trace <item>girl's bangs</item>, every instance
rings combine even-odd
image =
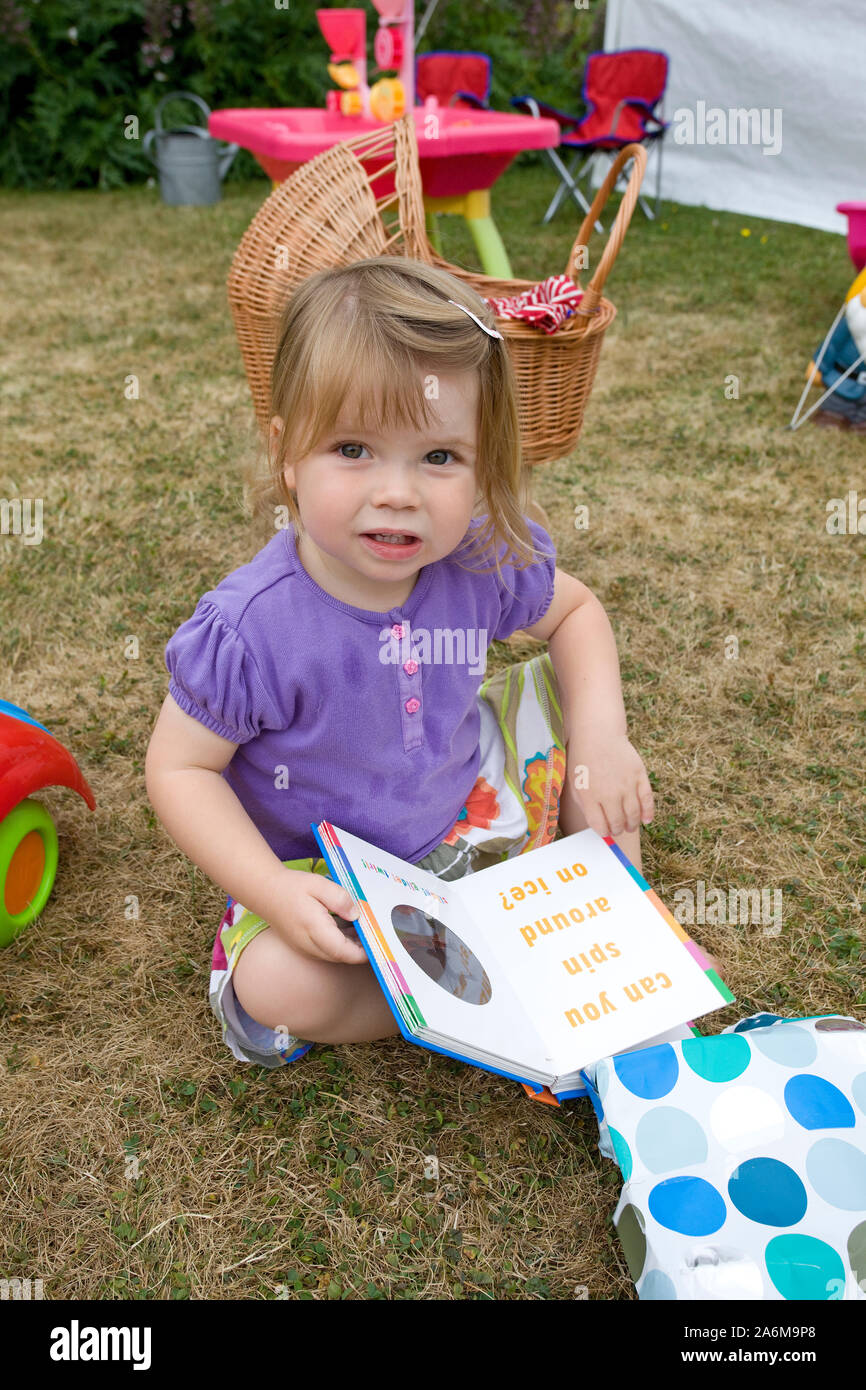
[[[296,402],[297,416],[309,422],[305,437],[296,441],[299,457],[305,456],[334,429],[339,419],[362,430],[388,429],[401,426],[418,430],[430,426],[435,418],[425,391],[425,366],[418,358],[373,334],[361,332],[350,342],[339,325],[333,323],[324,326],[317,334],[303,369],[302,398]]]

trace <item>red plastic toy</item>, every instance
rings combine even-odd
[[[73,756],[49,732],[21,708],[0,699],[0,948],[5,947],[41,913],[50,895],[56,874],[58,858],[58,836],[51,816],[40,803],[31,799],[31,793],[52,785],[63,785],[79,793],[92,811],[96,809],[94,797]]]

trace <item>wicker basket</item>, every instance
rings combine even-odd
[[[229,302],[259,425],[266,432],[269,423],[270,379],[280,315],[292,291],[315,271],[380,255],[415,255],[406,242],[405,228],[411,229],[413,248],[425,222],[414,123],[405,119],[332,147],[300,167],[270,194],[246,231],[233,258],[227,282]]]
[[[594,225],[626,163],[633,159],[633,167],[603,254],[574,314],[550,335],[524,321],[497,317],[497,325],[505,338],[515,370],[523,462],[530,466],[552,461],[565,456],[577,442],[597,368],[605,332],[617,313],[613,304],[601,294],[619,251],[637,202],[647,162],[645,148],[631,143],[620,152],[599,188],[575,240],[564,271],[580,288],[579,269]],[[446,270],[475,289],[484,299],[517,296],[538,282],[523,280],[504,280],[470,272],[441,258],[428,241],[424,224],[414,204],[402,210],[406,253]],[[414,130],[401,144],[400,159],[417,159]]]
[[[268,426],[270,379],[279,316],[294,287],[317,270],[383,254],[404,255],[445,269],[485,297],[514,296],[532,287],[535,281],[503,280],[470,272],[439,257],[427,238],[414,120],[409,113],[389,126],[336,145],[303,165],[268,196],[237,248],[228,279],[229,301],[258,420],[263,432]],[[551,335],[522,321],[497,318],[515,368],[523,460],[530,466],[565,456],[578,440],[605,333],[617,310],[601,293],[623,240],[639,194],[647,157],[643,147],[632,143],[621,151],[598,191],[569,255],[565,272],[579,285],[579,263],[595,222],[628,159],[635,162],[605,249],[576,313]]]

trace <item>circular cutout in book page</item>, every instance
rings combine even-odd
[[[403,904],[392,908],[391,921],[400,943],[414,962],[429,978],[446,991],[464,1002],[477,1005],[487,1004],[492,996],[492,987],[485,969],[473,952],[450,928],[416,906]]]

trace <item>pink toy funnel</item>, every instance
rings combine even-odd
[[[855,268],[859,271],[866,265],[866,202],[858,201],[847,201],[837,205],[836,210],[848,216],[848,250]]]
[[[316,16],[323,37],[330,48],[333,62],[365,60],[366,56],[366,14],[363,9],[338,9],[316,10]]]

